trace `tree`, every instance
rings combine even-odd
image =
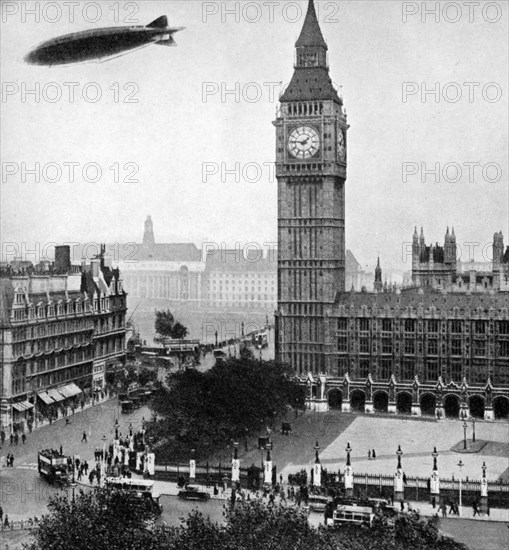
[[[170,310],[164,311],[156,311],[155,325],[154,325],[156,333],[163,337],[171,337],[174,324],[175,320]]]
[[[165,311],[156,311],[155,326],[154,324],[155,330],[159,337],[155,339],[156,341],[166,337],[166,338],[181,339],[185,338],[188,333],[188,329],[179,322],[176,322],[174,317],[170,310]]]
[[[150,531],[147,527],[155,518],[150,501],[136,496],[130,492],[106,488],[87,492],[80,491],[74,503],[65,495],[60,494],[50,497],[48,505],[49,514],[45,515],[31,534],[33,541],[28,545],[28,550],[59,550],[63,549],[82,550],[136,550],[140,548],[155,550],[160,548],[158,533]]]
[[[188,329],[179,322],[176,322],[172,330],[171,337],[175,339],[183,339],[187,336],[188,332]]]
[[[288,405],[304,407],[304,394],[296,389],[297,383],[287,368],[275,362],[230,359],[203,373],[193,370],[171,374],[167,380],[167,386],[159,389],[151,404],[161,420],[148,426],[149,433],[156,441],[164,439],[168,442],[157,449],[157,460],[179,460],[188,458],[191,448],[197,449],[197,459],[204,458],[224,447],[226,442],[243,437],[248,433],[258,432],[261,426],[273,421],[275,415],[286,412]]]

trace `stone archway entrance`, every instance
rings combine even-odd
[[[337,410],[341,410],[342,406],[343,396],[341,389],[333,388],[328,393],[328,404],[330,409]]]
[[[444,407],[445,416],[449,418],[459,418],[460,406],[460,401],[458,396],[453,394],[449,394],[445,396],[443,403]]]
[[[373,406],[376,413],[388,413],[388,406],[389,398],[388,394],[384,391],[376,391],[373,395]]]
[[[365,392],[358,389],[356,389],[351,392],[350,397],[350,405],[352,411],[361,412],[365,412]]]
[[[504,396],[498,396],[493,399],[493,408],[495,419],[509,419],[509,399]]]
[[[474,395],[469,398],[469,411],[471,416],[477,418],[484,419],[485,406],[484,399],[478,395]]]
[[[420,401],[421,413],[423,415],[435,416],[436,406],[436,399],[435,395],[428,393],[421,395]]]
[[[412,397],[410,393],[404,392],[399,392],[396,397],[396,404],[397,412],[401,414],[411,414],[412,406]]]

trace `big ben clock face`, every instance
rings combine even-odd
[[[294,129],[291,133],[288,142],[288,150],[292,156],[298,159],[307,159],[315,155],[319,151],[320,145],[320,139],[318,133],[313,127],[303,126]]]
[[[343,130],[340,126],[338,129],[338,137],[337,148],[338,156],[339,160],[344,161],[346,158],[346,144],[345,135]]]

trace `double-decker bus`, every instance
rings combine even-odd
[[[141,498],[146,498],[150,500],[153,505],[154,512],[158,515],[160,515],[162,511],[162,505],[159,503],[160,495],[154,492],[154,481],[150,480],[122,478],[109,477],[105,479],[106,486],[117,489],[129,491]]]

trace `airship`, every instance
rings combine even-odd
[[[173,34],[184,29],[184,27],[169,27],[167,17],[162,16],[145,26],[111,27],[84,31],[65,35],[47,41],[39,45],[25,56],[25,60],[28,64],[49,66],[88,62],[103,62],[126,54],[153,44],[165,46],[176,46]]]

